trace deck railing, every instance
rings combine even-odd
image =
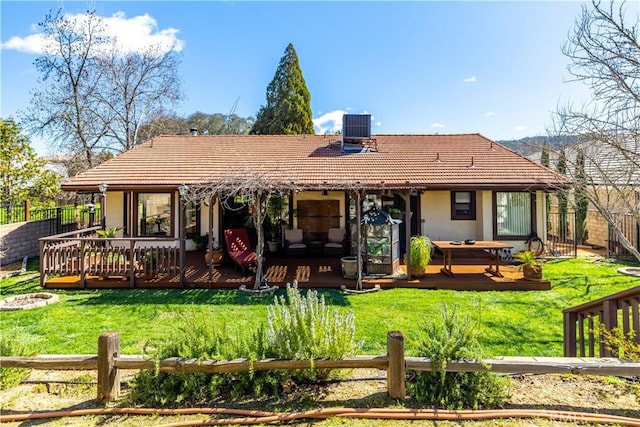
[[[40,239],[40,266],[41,286],[45,285],[49,275],[66,276],[80,276],[81,285],[85,288],[87,277],[94,277],[105,279],[116,276],[128,281],[133,288],[137,277],[149,279],[162,275],[171,275],[180,274],[181,269],[179,240],[174,238],[100,238],[96,233],[101,227],[94,227]]]
[[[611,351],[605,345],[600,329],[600,325],[608,331],[620,326],[625,336],[630,337],[630,331],[634,331],[634,340],[635,344],[640,344],[640,317],[639,312],[640,286],[633,288],[564,310],[564,356],[569,357],[579,356],[584,357],[611,357]]]

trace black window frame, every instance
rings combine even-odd
[[[501,190],[499,191],[493,191],[492,194],[493,225],[493,235],[494,240],[500,240],[504,241],[513,240],[526,240],[530,237],[531,233],[537,230],[537,218],[536,211],[537,211],[535,194],[530,191],[512,190]],[[525,193],[529,195],[530,199],[530,220],[531,230],[527,231],[526,234],[520,235],[498,235],[498,227],[497,220],[498,222],[497,207],[497,197],[498,193]]]
[[[462,190],[450,191],[451,213],[451,220],[476,220],[477,216],[476,199],[476,192],[467,190],[461,191]],[[456,194],[460,193],[467,193],[470,195],[469,210],[469,214],[462,214],[458,213],[457,205],[456,200]]]

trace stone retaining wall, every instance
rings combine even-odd
[[[24,256],[33,257],[39,256],[39,238],[50,236],[55,226],[56,219],[31,222],[24,222],[0,225],[0,235],[2,238],[2,251],[3,255],[0,263],[5,264],[23,260]]]

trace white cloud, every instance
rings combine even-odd
[[[514,130],[519,132],[528,129],[528,126],[524,125],[519,125],[515,127]]]
[[[41,34],[33,34],[23,38],[15,36],[10,38],[7,42],[0,44],[1,49],[14,50],[26,53],[39,54],[43,53],[45,42],[45,37]]]
[[[317,134],[334,134],[338,131],[342,131],[342,118],[344,114],[347,114],[347,111],[338,109],[338,110],[331,111],[323,114],[319,117],[312,119],[316,133]]]
[[[381,127],[382,125],[381,121],[378,121],[375,123],[377,127]]]
[[[431,128],[444,128],[445,126],[444,124],[436,122],[435,122],[431,124]]]
[[[475,75],[464,79],[463,78],[463,82],[468,83],[473,83],[477,81],[477,77]]]
[[[496,115],[496,113],[492,111],[490,111],[484,114],[486,115],[484,116],[488,117],[492,117]]]
[[[150,46],[157,47],[162,53],[170,50],[181,51],[184,46],[184,41],[177,38],[179,30],[175,28],[158,29],[158,22],[148,14],[127,18],[124,12],[118,12],[110,17],[103,17],[104,28],[103,35],[116,40],[118,51],[125,53],[138,52],[148,50]],[[15,36],[10,38],[7,42],[0,44],[0,48],[35,54],[44,54],[50,42],[41,32],[23,37]],[[75,26],[81,27],[88,16],[84,14],[69,14],[64,17]]]

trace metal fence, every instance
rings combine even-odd
[[[79,228],[90,227],[98,223],[101,216],[101,212],[100,205],[69,205],[58,207],[46,208],[30,207],[28,203],[16,205],[0,204],[0,225],[24,222],[49,221],[50,225],[50,235],[58,234],[75,230]]]
[[[547,219],[547,231],[546,256],[557,257],[564,256],[573,257],[577,257],[576,221],[576,216],[575,212],[568,212],[564,213],[558,212],[549,212]]]
[[[640,248],[640,226],[632,213],[613,213],[611,216],[616,228],[618,228],[628,241],[629,240],[635,248]],[[607,256],[621,259],[634,258],[632,254],[622,245],[618,236],[614,231],[614,227],[610,224],[608,225],[607,240]]]

